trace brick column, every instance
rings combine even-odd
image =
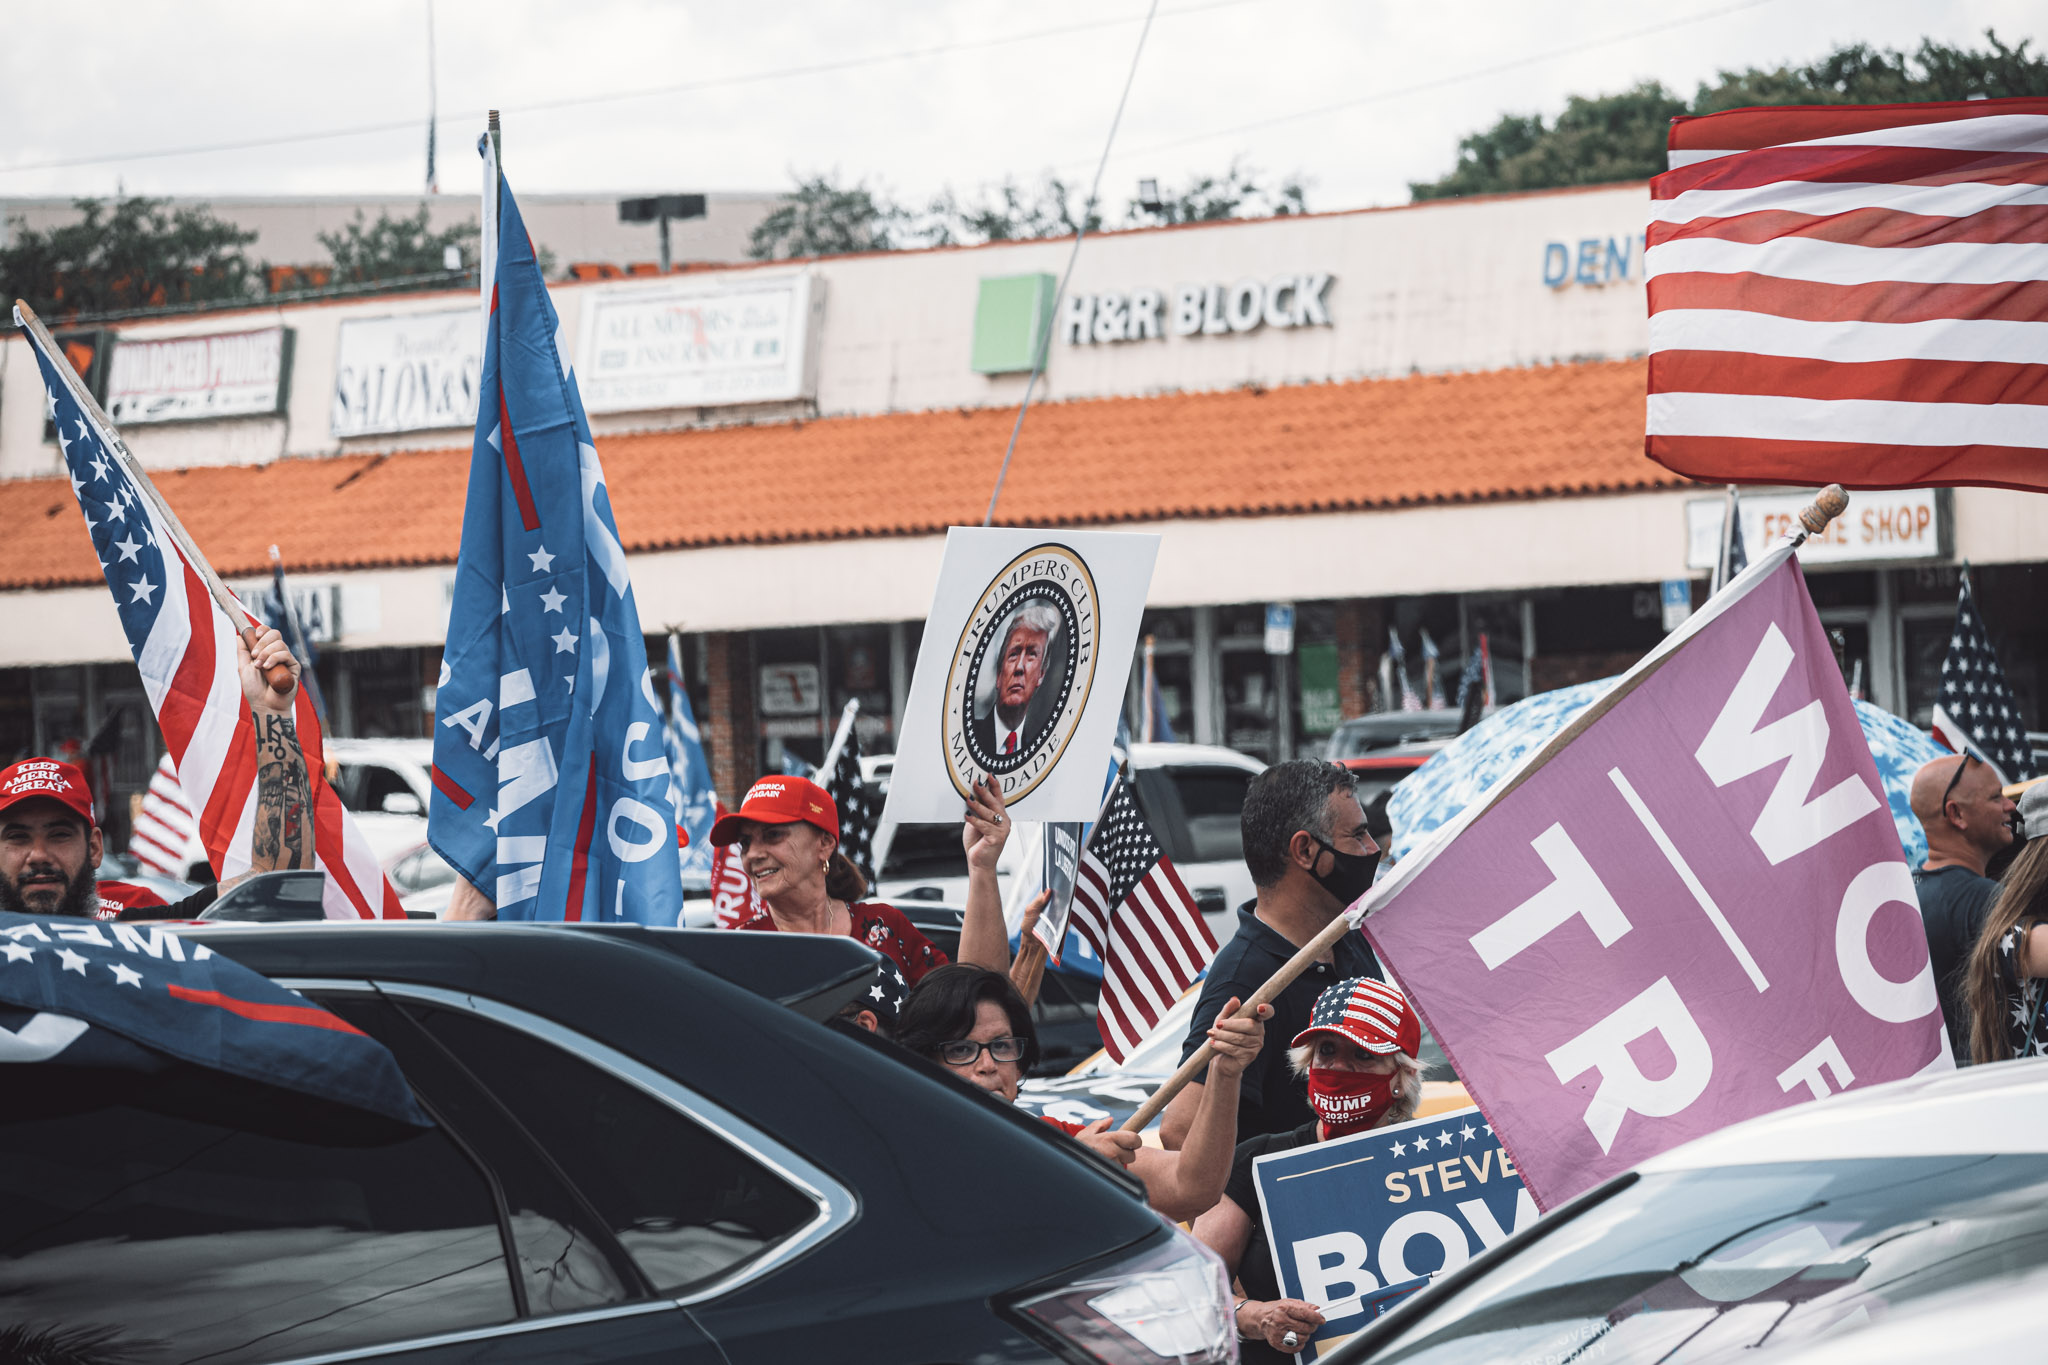
[[[715,791],[728,808],[737,807],[740,798],[755,780],[759,739],[754,697],[751,639],[744,633],[711,633],[704,636],[708,681],[708,710],[704,732]]]
[[[1347,719],[1367,714],[1376,709],[1377,674],[1385,638],[1384,609],[1379,600],[1351,599],[1337,603],[1336,630],[1338,665],[1339,702],[1342,716]]]

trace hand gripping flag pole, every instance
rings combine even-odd
[[[232,595],[126,445],[111,420],[68,363],[54,366],[72,398],[104,435],[106,446],[119,461],[176,541],[179,549],[200,577],[213,600],[252,651],[257,633],[239,602]],[[17,299],[14,312],[16,323],[30,333],[47,355],[62,356],[62,351],[28,303]],[[265,680],[275,693],[284,694],[292,691],[293,679],[289,667],[279,663],[266,671]]]
[[[1337,917],[1299,950],[1237,1008],[1232,1017],[1272,1001],[1348,932],[1355,931],[1377,897],[1370,891],[1358,903]],[[1213,1056],[1213,1048],[1206,1040],[1121,1127],[1137,1133],[1151,1124],[1179,1091],[1204,1072]],[[1791,537],[1794,545],[1825,530],[1829,523],[1847,509],[1848,497],[1840,485],[1830,483],[1798,516],[1801,529]]]

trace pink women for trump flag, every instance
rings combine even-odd
[[[1870,488],[1970,484],[2048,491],[2048,98],[1905,105],[1743,109],[1673,122],[1669,172],[1654,179],[1646,252],[1651,348],[1646,453],[1677,472],[1709,481],[1823,483]]]
[[[1363,929],[1416,1005],[1546,1209],[1664,1150],[1737,1121],[1837,1091],[1952,1066],[1913,883],[1851,702],[1787,541],[1762,558],[1626,675],[1623,681],[1375,888]]]

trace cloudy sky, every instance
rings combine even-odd
[[[803,0],[751,4],[613,0],[434,0],[444,193],[475,193],[474,139],[488,105],[505,109],[507,171],[523,192],[785,188],[792,174],[831,169],[910,199],[1051,169],[1084,183],[1092,174],[1142,27],[1147,0],[1038,0],[1027,6],[943,0]],[[1518,2],[1507,0],[1160,0],[1104,182],[1105,199],[1120,205],[1141,175],[1173,182],[1241,158],[1264,171],[1305,175],[1314,209],[1405,202],[1407,181],[1435,177],[1452,166],[1458,138],[1509,111],[1555,113],[1568,93],[1605,93],[1651,77],[1685,93],[1720,68],[1809,60],[1851,40],[1910,49],[1923,37],[1980,45],[1983,29],[2048,45],[2048,9],[2037,0],[1722,0]],[[55,194],[404,193],[422,184],[428,89],[428,0],[355,0],[346,7],[293,0],[80,0],[9,7],[9,77],[0,92],[0,197]]]

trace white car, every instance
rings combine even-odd
[[[1137,743],[1130,745],[1131,772],[1139,804],[1219,943],[1235,934],[1237,907],[1253,898],[1254,888],[1243,860],[1240,819],[1247,785],[1267,765],[1249,756],[1226,748],[1189,744]],[[877,894],[883,900],[937,900],[957,904],[965,899],[966,874],[959,824],[902,825],[894,830]],[[1013,840],[1005,849],[998,879],[1005,892],[1022,863],[1024,841]],[[864,760],[864,778],[885,784],[892,756],[872,756]]]
[[[1321,1359],[1333,1365],[1397,1359],[1408,1365],[1569,1359],[1626,1365],[1906,1359],[1891,1349],[1891,1326],[1953,1289],[2048,1270],[2048,1059],[2029,1059],[1932,1074],[1829,1096],[1737,1124],[1658,1156],[1588,1192],[1459,1266]],[[2017,1355],[1979,1354],[1962,1344],[1913,1359],[2040,1359],[2038,1332]],[[1886,1330],[1839,1354],[1821,1345],[1881,1324]]]

